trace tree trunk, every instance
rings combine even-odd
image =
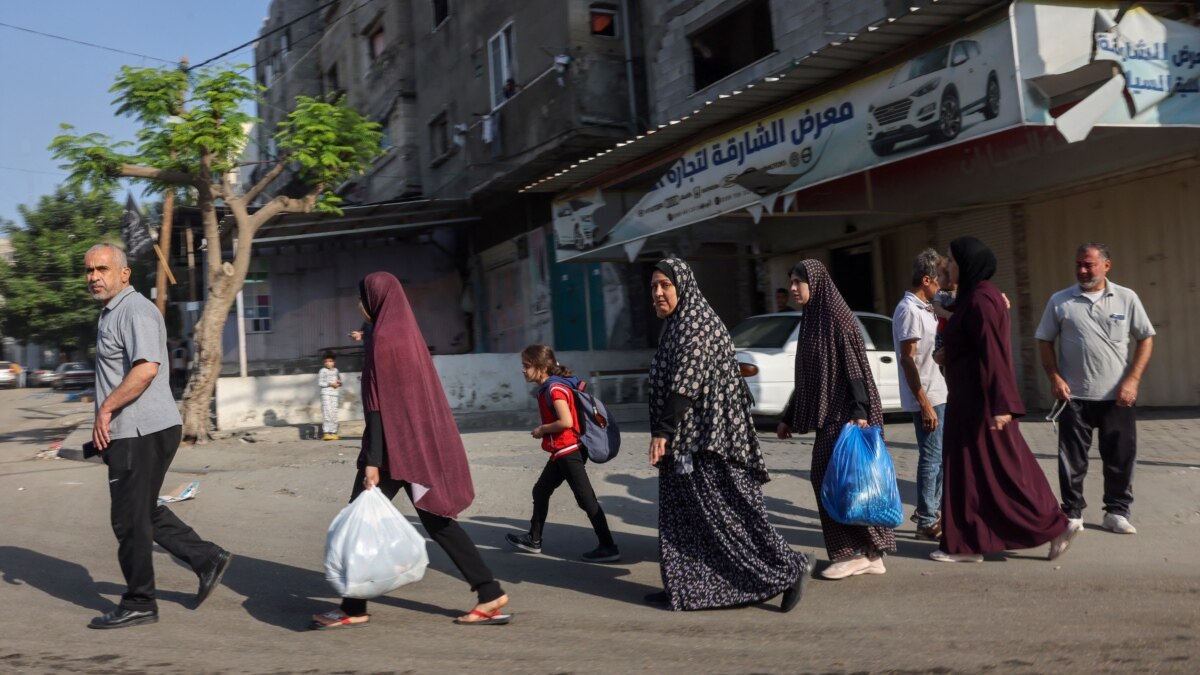
[[[230,290],[241,285],[231,277],[225,276],[217,285],[211,286],[201,317],[195,326],[193,344],[196,350],[192,372],[182,399],[183,440],[203,443],[210,438],[209,419],[216,383],[221,371],[223,332],[236,294]]]

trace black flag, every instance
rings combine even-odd
[[[122,235],[125,245],[127,259],[132,261],[153,248],[153,240],[151,234],[145,222],[131,193],[127,193],[127,200],[122,222]]]

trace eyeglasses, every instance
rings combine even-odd
[[[1070,402],[1069,398],[1065,400],[1056,400],[1045,419],[1051,423],[1056,433],[1058,432],[1058,426],[1057,421]]]

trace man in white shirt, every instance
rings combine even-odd
[[[916,518],[918,537],[934,540],[940,539],[940,509],[942,493],[942,428],[947,392],[945,380],[933,357],[937,331],[937,320],[930,303],[938,290],[937,269],[940,257],[936,250],[930,248],[923,251],[915,258],[912,269],[911,288],[897,306],[893,316],[893,339],[902,373],[900,391],[902,408],[912,414],[918,443],[918,490]]]
[[[1136,534],[1136,530],[1129,520],[1136,453],[1136,417],[1134,411],[1140,380],[1151,355],[1154,329],[1136,293],[1106,279],[1112,264],[1108,249],[1102,244],[1090,241],[1077,248],[1075,271],[1077,283],[1051,296],[1035,335],[1054,398],[1065,406],[1058,420],[1059,472],[1062,507],[1074,529],[1083,529],[1082,513],[1086,506],[1082,491],[1088,467],[1088,455],[1095,429],[1100,430],[1099,451],[1103,464],[1104,488],[1104,528],[1119,534]],[[1131,358],[1129,349],[1131,335],[1137,343]]]

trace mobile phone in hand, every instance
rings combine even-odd
[[[83,444],[82,449],[84,458],[87,459],[98,455],[100,452],[93,441],[90,440]]]

